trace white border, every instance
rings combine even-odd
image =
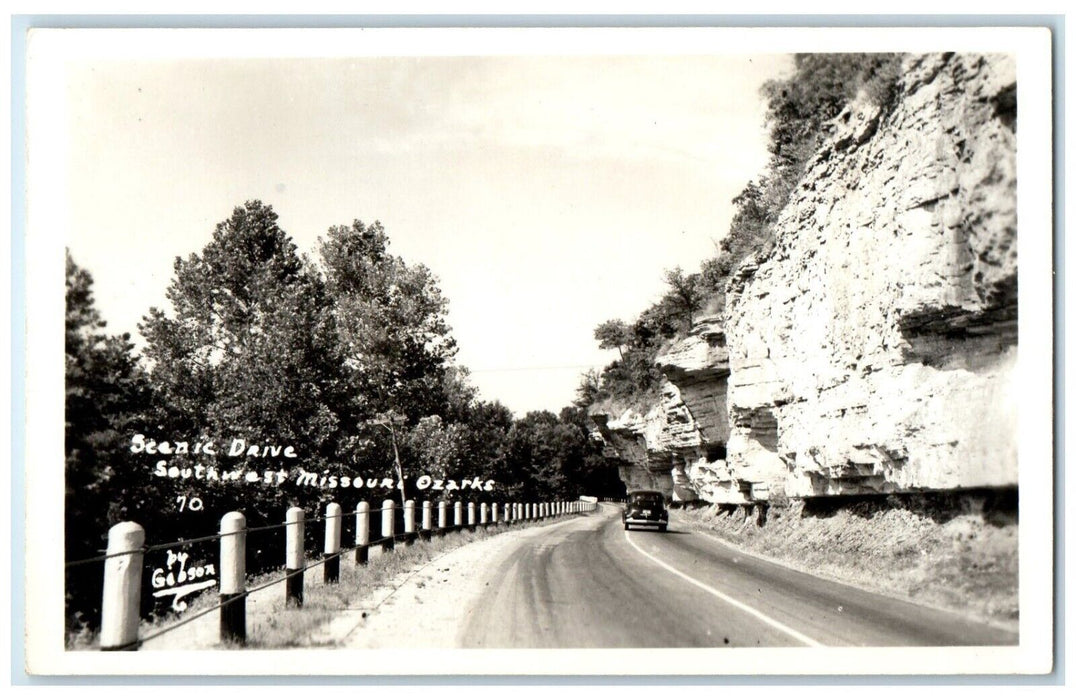
[[[27,628],[26,659],[33,674],[265,675],[283,673],[313,675],[469,674],[619,675],[626,674],[884,674],[1047,673],[1052,665],[1052,363],[1050,68],[1049,30],[1032,28],[914,29],[753,29],[719,28],[651,29],[617,29],[95,30],[34,30],[30,40],[27,72],[29,157],[27,180],[31,194],[26,242],[27,314],[26,572]],[[1020,403],[1020,502],[1021,644],[1010,648],[781,649],[571,650],[484,651],[454,650],[401,654],[389,650],[351,651],[140,652],[136,655],[63,651],[62,562],[54,547],[63,517],[63,441],[63,236],[72,224],[63,212],[65,145],[55,137],[64,133],[64,66],[88,58],[137,59],[442,55],[536,55],[774,53],[818,51],[964,51],[1013,53],[1017,56],[1019,115],[1018,177],[1020,336],[1018,371],[1023,392]]]

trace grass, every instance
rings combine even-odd
[[[825,510],[809,508],[800,500],[781,508],[771,507],[762,526],[744,508],[688,507],[681,510],[682,519],[698,528],[708,530],[745,549],[775,558],[805,571],[956,612],[1013,630],[1019,621],[1018,570],[1018,525],[1014,512],[993,508],[974,495],[948,496],[943,504],[924,496],[852,499]]]
[[[248,621],[248,649],[276,649],[300,646],[313,647],[318,645],[311,642],[311,635],[338,615],[366,597],[376,589],[389,584],[398,577],[433,560],[442,554],[475,541],[483,540],[506,530],[503,526],[493,526],[487,529],[464,530],[451,533],[426,541],[418,540],[407,548],[398,543],[393,552],[372,557],[366,566],[355,566],[348,557],[341,562],[339,583],[335,585],[324,585],[320,567],[311,575],[308,571],[304,591],[303,608],[286,608],[282,598],[275,598],[268,612]]]

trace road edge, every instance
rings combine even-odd
[[[1019,619],[1015,625],[1008,625],[973,614],[969,615],[966,610],[958,610],[919,600],[912,597],[887,590],[871,588],[819,572],[806,570],[787,560],[782,560],[766,554],[750,550],[721,536],[715,532],[700,524],[696,524],[677,518],[678,524],[685,529],[708,537],[746,556],[754,557],[768,563],[786,568],[799,573],[812,576],[830,582],[847,586],[869,594],[880,595],[940,612],[956,615],[1001,631],[1020,634]],[[677,513],[672,508],[670,513]]]

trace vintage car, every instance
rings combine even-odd
[[[663,494],[657,491],[633,491],[628,493],[626,505],[622,517],[625,530],[629,530],[631,526],[649,526],[656,527],[661,531],[665,531],[668,523],[668,515]]]

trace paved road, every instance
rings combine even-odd
[[[488,591],[462,622],[457,642],[468,648],[545,648],[799,646],[969,646],[1017,644],[1017,635],[950,614],[810,576],[744,554],[702,534],[687,532],[672,525],[669,532],[622,530],[618,508],[604,505],[601,511],[550,529],[545,536],[524,539],[484,567]]]

